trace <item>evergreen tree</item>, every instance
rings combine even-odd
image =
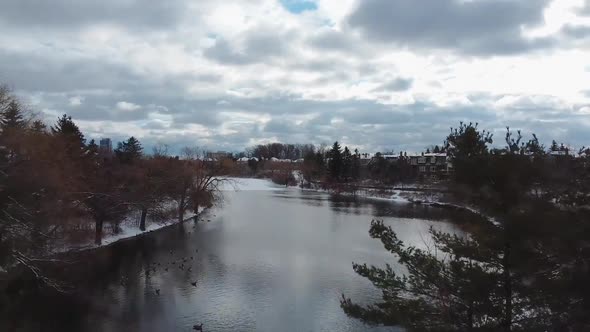
[[[333,145],[331,150],[328,152],[328,156],[330,159],[328,164],[329,174],[331,179],[336,182],[340,181],[342,173],[343,167],[343,161],[341,148],[337,140]]]
[[[554,140],[553,139],[550,147],[550,151],[554,152],[555,151],[559,151],[559,147],[556,141]]]
[[[348,147],[345,147],[342,154],[342,166],[341,177],[344,181],[348,181],[352,176],[353,158],[353,157]]]
[[[359,180],[361,175],[361,163],[360,154],[357,148],[354,150],[354,154],[352,157],[352,176],[353,180]]]
[[[97,156],[99,151],[99,146],[96,144],[94,139],[91,139],[86,148],[87,148],[88,154],[91,156]]]
[[[63,138],[67,140],[75,143],[81,147],[82,149],[85,145],[85,140],[84,136],[80,130],[71,117],[65,114],[61,117],[60,117],[55,125],[51,127],[51,131],[53,135]]]
[[[46,133],[47,131],[47,126],[40,120],[35,120],[31,125],[30,129],[32,132],[41,134],[42,133]]]
[[[380,239],[386,249],[397,256],[398,261],[408,272],[400,275],[389,265],[383,268],[358,264],[352,265],[355,271],[368,279],[383,292],[383,301],[366,307],[354,303],[344,296],[340,304],[347,314],[372,324],[401,325],[412,331],[510,331],[514,330],[539,331],[585,330],[590,327],[586,313],[590,303],[590,289],[587,285],[587,279],[590,275],[590,265],[581,262],[588,261],[590,254],[587,250],[576,250],[589,245],[590,224],[587,209],[573,209],[574,204],[565,209],[555,204],[553,198],[531,195],[531,189],[546,182],[546,176],[536,169],[539,164],[521,150],[538,144],[535,136],[529,143],[521,144],[521,135],[514,136],[508,129],[506,137],[507,147],[498,153],[485,153],[485,135],[469,133],[479,143],[465,145],[485,165],[485,172],[472,183],[471,202],[491,217],[473,216],[468,236],[451,235],[431,230],[434,247],[425,250],[405,245],[391,228],[378,221],[372,223],[370,233],[372,237]],[[574,189],[580,194],[582,205],[590,194],[588,186]],[[457,144],[451,146],[455,155],[465,155],[466,151],[457,151]],[[462,137],[453,137],[455,142],[462,141]],[[580,171],[578,178],[589,171]],[[542,187],[544,193],[550,189]]]
[[[61,117],[60,117],[55,125],[50,128],[53,135],[63,147],[66,154],[74,164],[85,158],[86,152],[86,148],[84,135],[82,133],[71,117],[65,114]]]
[[[24,119],[21,108],[18,102],[13,99],[8,104],[5,111],[2,114],[2,118],[0,121],[0,130],[5,131],[10,129],[21,130],[26,127],[26,122]]]
[[[130,164],[142,158],[143,152],[143,148],[140,143],[135,137],[131,136],[127,141],[119,142],[117,147],[115,150],[115,154],[119,161],[123,163]]]
[[[456,181],[460,183],[472,185],[478,187],[482,185],[485,180],[486,164],[486,159],[489,154],[488,145],[492,143],[492,134],[486,131],[479,131],[477,127],[477,122],[474,126],[472,123],[466,124],[461,122],[458,128],[451,128],[451,132],[447,138],[445,143],[447,152],[450,158],[454,168],[454,176]]]

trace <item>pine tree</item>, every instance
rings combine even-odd
[[[344,181],[348,181],[352,176],[353,158],[353,157],[348,147],[345,147],[343,152],[342,155],[342,166],[341,177]]]
[[[5,131],[10,129],[21,130],[26,127],[26,122],[24,119],[21,108],[20,104],[15,100],[11,100],[5,110],[2,114],[2,118],[0,122],[0,130]]]
[[[357,148],[354,150],[354,154],[352,157],[352,177],[355,181],[356,180],[360,179],[361,171],[361,163],[360,154]]]
[[[143,148],[140,143],[135,137],[131,136],[127,141],[119,142],[117,147],[115,150],[115,154],[120,162],[124,163],[131,164],[138,160],[142,158],[143,152]]]
[[[47,126],[40,120],[36,120],[31,124],[30,129],[32,132],[41,134],[42,133],[46,133],[47,129]]]
[[[63,145],[66,153],[72,161],[76,162],[84,158],[86,154],[86,148],[84,135],[82,133],[71,117],[65,114],[61,117],[60,117],[55,125],[51,127],[51,132]]]
[[[98,156],[99,148],[94,139],[91,139],[86,148],[88,152],[89,155],[94,157],[97,156]]]
[[[65,114],[61,117],[60,117],[55,125],[51,127],[51,131],[53,135],[58,136],[77,143],[82,147],[85,145],[85,140],[84,136],[80,130],[71,117]]]
[[[341,148],[337,140],[333,145],[331,150],[328,152],[328,156],[330,159],[328,164],[329,174],[333,181],[339,182],[341,178],[343,167],[343,161]]]
[[[486,159],[489,154],[488,145],[493,143],[492,134],[486,131],[479,131],[477,123],[474,126],[472,123],[466,124],[461,122],[458,128],[452,129],[445,142],[447,152],[453,164],[455,181],[461,183],[473,185],[478,187],[482,185],[486,178],[485,174],[486,170]]]
[[[486,138],[480,133],[469,133],[470,129],[457,132],[477,138],[477,144],[451,144],[454,156],[462,156],[474,151],[481,152],[473,155],[485,166],[483,175],[467,185],[474,189],[469,195],[470,201],[491,217],[474,216],[470,222],[468,236],[452,235],[430,230],[434,246],[427,250],[405,245],[391,228],[378,221],[371,222],[370,236],[381,240],[385,248],[396,256],[407,272],[399,275],[389,264],[382,268],[358,264],[353,265],[354,270],[371,281],[383,294],[383,301],[366,307],[354,303],[344,296],[340,304],[347,314],[372,324],[401,325],[412,331],[509,331],[516,330],[537,331],[588,330],[590,321],[586,313],[590,304],[590,289],[586,280],[590,275],[590,267],[586,263],[590,258],[590,251],[577,249],[590,247],[590,233],[589,212],[585,209],[576,209],[577,204],[568,205],[566,210],[554,203],[553,197],[535,196],[530,193],[535,186],[542,186],[542,192],[549,192],[546,175],[536,169],[539,164],[529,155],[514,147],[536,146],[536,136],[526,144],[520,144],[520,135],[515,139],[509,129],[506,136],[507,147],[498,152],[487,153],[484,148]],[[586,205],[590,196],[590,187],[576,187],[581,206]],[[590,173],[583,167],[574,177],[579,179]],[[454,136],[449,141],[460,142],[466,138]],[[460,151],[461,146],[469,150]]]

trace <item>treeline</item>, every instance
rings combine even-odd
[[[238,154],[238,158],[246,156],[250,157],[254,157],[260,160],[263,159],[272,159],[270,158],[295,160],[303,158],[308,152],[316,150],[313,144],[295,144],[273,143],[268,144],[262,144],[246,149],[245,152]]]
[[[362,306],[343,296],[341,304],[346,314],[371,324],[400,325],[412,331],[590,331],[590,175],[590,149],[580,149],[577,158],[563,154],[548,153],[535,136],[526,141],[520,133],[507,129],[504,148],[490,148],[494,137],[487,131],[478,129],[477,125],[463,123],[451,130],[444,143],[455,169],[448,186],[455,204],[473,207],[481,213],[462,226],[466,233],[450,234],[430,229],[431,240],[426,247],[409,246],[397,237],[396,231],[381,221],[372,221],[370,236],[379,240],[392,253],[406,272],[399,272],[388,265],[384,268],[353,263],[354,270],[384,292],[382,300],[370,306]],[[565,151],[555,144],[548,151]]]
[[[403,182],[411,182],[416,180],[418,176],[416,169],[411,166],[410,159],[407,155],[402,153],[394,160],[386,160],[381,153],[377,153],[373,156],[366,155],[363,159],[358,149],[351,151],[346,145],[343,149],[337,140],[329,150],[323,149],[315,150],[311,148],[305,156],[301,170],[303,176],[307,183],[320,182],[335,185],[368,180],[382,184],[391,184]]]
[[[7,88],[0,88],[0,266],[4,272],[25,267],[38,274],[37,262],[51,252],[52,248],[58,244],[66,247],[83,238],[94,236],[95,243],[100,244],[106,225],[115,230],[122,221],[136,213],[138,217],[138,228],[146,230],[146,220],[176,219],[182,222],[188,211],[197,212],[199,207],[211,206],[222,180],[219,176],[225,172],[222,163],[194,159],[194,149],[185,148],[183,158],[166,156],[164,149],[158,149],[151,156],[145,153],[139,141],[133,137],[119,143],[114,152],[100,150],[93,140],[88,141],[70,116],[64,115],[48,128],[29,114],[15,96]]]

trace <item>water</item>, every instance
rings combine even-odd
[[[396,266],[394,257],[385,251],[379,241],[370,238],[368,232],[370,220],[378,218],[393,226],[401,240],[423,247],[428,241],[428,230],[430,226],[455,232],[455,228],[445,221],[450,215],[431,208],[382,201],[360,200],[332,197],[327,194],[278,187],[272,190],[228,192],[220,206],[205,213],[197,224],[191,222],[154,233],[139,240],[131,241],[104,249],[99,260],[104,267],[100,272],[86,272],[78,296],[83,298],[86,305],[64,311],[70,304],[58,309],[47,299],[54,312],[43,317],[29,317],[35,320],[46,320],[45,329],[87,331],[191,331],[194,324],[203,323],[204,331],[390,331],[396,328],[370,327],[346,316],[338,305],[342,292],[357,302],[366,303],[379,299],[380,293],[365,279],[355,274],[352,268],[352,261],[381,265],[387,262]]]

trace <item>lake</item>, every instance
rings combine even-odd
[[[84,273],[74,300],[58,300],[53,297],[43,297],[38,304],[40,309],[19,319],[27,320],[32,330],[87,331],[191,331],[194,324],[203,323],[203,331],[395,331],[395,328],[370,327],[346,316],[338,305],[342,292],[361,304],[380,299],[380,292],[352,270],[352,262],[382,265],[387,262],[397,267],[395,258],[384,249],[379,241],[370,238],[368,232],[371,220],[382,219],[394,228],[401,240],[414,245],[424,246],[429,242],[428,230],[431,226],[451,232],[458,231],[450,221],[453,215],[435,208],[384,200],[358,199],[276,186],[263,180],[248,180],[239,191],[225,191],[223,202],[203,213],[197,223],[189,222],[151,233],[140,238],[100,249],[98,263],[87,261],[88,269],[71,273]],[[101,264],[100,270],[95,270],[92,264]]]

